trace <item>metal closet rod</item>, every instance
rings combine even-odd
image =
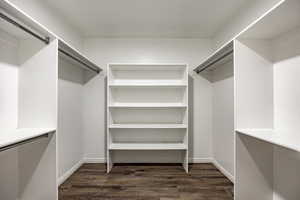
[[[60,52],[76,61],[81,64],[85,66],[87,68],[97,73],[100,73],[100,70],[98,69],[94,69],[96,68],[91,67],[87,64],[82,61],[69,53],[60,48],[58,49],[59,51]]]
[[[228,56],[233,53],[233,50],[232,50],[228,52],[223,55],[217,59],[207,65],[199,70],[197,70],[197,73],[199,73],[205,70],[216,63]]]
[[[8,16],[1,12],[0,13],[0,17],[11,24],[19,28],[29,34],[33,36],[39,40],[45,43],[45,44],[49,44],[50,41],[50,37],[44,37],[39,35],[25,26],[16,21]],[[69,53],[61,49],[59,49],[59,51],[83,65],[89,69],[97,73],[100,73],[100,70],[91,67],[87,64],[82,61]]]
[[[43,37],[39,35],[23,25],[17,22],[11,18],[10,18],[6,15],[4,13],[0,12],[0,17],[6,21],[12,24],[17,27],[33,36],[43,42],[47,44],[49,44],[50,40],[50,38],[48,37]]]
[[[19,142],[9,145],[5,146],[0,148],[0,152],[8,150],[25,144],[34,142],[36,140],[43,138],[48,138],[49,134],[48,132],[47,134],[46,134],[32,138]]]

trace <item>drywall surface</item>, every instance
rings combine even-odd
[[[189,105],[190,115],[189,119],[190,143],[190,157],[196,162],[201,162],[205,161],[212,156],[211,138],[212,126],[212,85],[205,79],[191,71],[195,67],[212,52],[211,43],[210,39],[113,39],[92,38],[84,40],[84,52],[96,63],[101,67],[104,68],[104,72],[94,78],[84,85],[84,98],[83,107],[85,143],[85,160],[92,162],[103,162],[105,158],[106,126],[106,95],[106,67],[108,63],[187,63],[190,69],[189,86]],[[167,152],[162,153],[158,152],[146,152],[147,158],[153,158],[152,162],[161,162],[165,161],[166,157],[169,159]],[[122,156],[129,162],[137,156],[137,152],[133,153],[127,152]],[[173,154],[175,161],[178,154]],[[139,153],[141,157],[145,157],[145,154]]]
[[[213,157],[233,178],[234,174],[234,81],[233,77],[231,77],[226,79],[213,83],[213,118],[212,122],[213,136]]]
[[[58,174],[60,178],[66,173],[75,165],[82,160],[83,154],[83,149],[82,118],[82,102],[83,88],[82,84],[83,78],[83,74],[82,69],[72,66],[72,64],[61,58],[59,60],[59,70],[58,93],[58,127],[57,131],[58,139],[58,166],[59,170]]]
[[[57,35],[78,49],[81,50],[82,46],[82,43],[81,36],[76,29],[66,22],[65,18],[58,13],[48,5],[47,5],[46,1],[32,0],[10,0],[10,1],[37,21],[49,29],[49,30]]]
[[[230,18],[227,23],[224,24],[224,27],[220,28],[220,29],[214,37],[213,42],[214,40],[214,46],[216,50],[218,48],[231,39],[236,35],[242,31],[249,25],[257,19],[278,3],[282,1],[280,0],[255,0],[253,1],[249,1],[249,3],[244,6],[238,13]]]
[[[275,62],[274,67],[274,123],[276,129],[284,134],[288,134],[296,140],[300,138],[298,131],[300,127],[299,120],[300,122],[300,94],[299,83],[300,85],[299,76],[300,72],[299,68],[300,60],[300,46],[297,44],[300,44],[300,28],[297,29],[283,35],[278,38],[274,39],[273,47],[275,56],[274,57]]]
[[[18,108],[18,71],[17,60],[18,60],[16,51],[18,47],[16,42],[14,38],[10,38],[8,35],[1,31],[0,32],[0,119],[1,123],[0,127],[2,131],[17,128]]]
[[[10,200],[14,200],[18,199],[18,154],[17,149],[12,149],[14,150],[9,150],[4,152],[0,152],[0,163],[1,161],[0,170],[0,174],[1,178],[0,185],[0,189],[1,199]]]
[[[0,134],[5,134],[5,130],[11,130],[17,128],[18,109],[18,75],[17,56],[16,52],[18,43],[16,43],[15,39],[10,37],[6,34],[0,30],[0,123]],[[17,150],[15,149],[7,151],[3,152],[0,152],[0,175],[1,179],[0,184],[0,189],[1,199],[12,200],[16,200],[17,198],[18,190],[17,186],[18,180],[18,157]]]
[[[261,40],[261,45],[257,45],[258,43],[254,40],[249,40],[245,41],[235,41],[235,66],[238,66],[235,68],[236,94],[235,101],[236,109],[236,128],[240,129],[255,128],[273,128],[273,64],[267,57],[259,52],[265,51],[267,43],[263,43]]]
[[[275,146],[274,147],[274,181],[273,185],[274,189],[274,195],[273,200],[298,200],[300,195],[299,187],[300,181],[299,169],[300,165],[300,159],[299,152],[292,151],[281,147]]]

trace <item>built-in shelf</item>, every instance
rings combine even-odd
[[[125,128],[132,129],[165,129],[186,129],[187,127],[187,125],[185,124],[112,124],[108,127],[110,128],[121,129],[127,129]]]
[[[109,105],[109,107],[114,108],[186,108],[187,106],[186,104],[178,103],[116,103]]]
[[[108,103],[107,148],[107,172],[110,171],[113,165],[113,161],[110,150],[184,150],[184,156],[182,160],[184,169],[188,172],[188,102],[188,70],[187,65],[183,64],[108,64],[108,84],[107,91]],[[174,142],[174,137],[177,137]]]
[[[286,148],[296,151],[300,152],[300,136],[296,137],[298,135],[294,134],[292,137],[290,134],[281,132],[277,132],[276,130],[270,129],[238,129],[240,130],[236,130],[237,133],[249,136],[266,142],[276,145]]]
[[[99,73],[103,70],[99,67],[84,55],[80,52],[78,51],[63,40],[61,39],[58,40],[59,47],[59,51],[60,55],[67,59],[76,62],[72,62],[75,64],[75,63],[77,64],[84,69],[92,71],[96,73]]]
[[[148,86],[155,87],[162,87],[160,86],[167,87],[186,87],[187,85],[187,84],[181,81],[160,81],[154,80],[142,81],[136,80],[134,81],[120,81],[114,82],[109,84],[109,87],[145,87],[150,87]]]
[[[24,128],[20,129],[17,129],[5,132],[5,133],[2,132],[0,136],[0,149],[3,148],[25,141],[45,135],[49,133],[55,132],[55,129],[47,128]]]
[[[186,145],[182,143],[151,143],[153,144],[145,143],[113,143],[109,145],[109,149],[112,150],[183,150],[187,149]]]

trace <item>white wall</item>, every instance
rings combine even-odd
[[[18,114],[18,66],[16,65],[18,60],[16,51],[18,47],[18,42],[0,30],[0,123],[0,134],[5,134],[5,130],[11,130],[17,128]],[[18,190],[17,184],[18,178],[18,157],[17,150],[15,149],[7,151],[3,152],[0,152],[0,175],[1,179],[0,184],[0,189],[1,199],[12,200],[17,200]]]
[[[240,11],[229,19],[227,21],[219,30],[216,35],[215,35],[213,40],[215,49],[219,48],[222,45],[231,39],[239,33],[249,25],[264,14],[265,13],[274,6],[282,0],[253,0],[255,1],[251,1],[242,8],[241,7]]]
[[[71,63],[66,61],[65,59],[59,58],[59,66],[58,97],[58,127],[57,131],[58,137],[58,163],[59,169],[58,174],[60,182],[64,180],[64,176],[72,167],[81,162],[83,156],[83,152],[82,113],[82,106],[83,84],[82,86],[83,78],[83,73],[81,68],[75,67]]]
[[[0,30],[0,89],[0,115],[1,127],[0,125],[1,130],[13,129],[17,127],[18,97],[18,68],[17,64],[18,58],[18,54],[14,52],[16,52],[18,47],[18,43],[15,39],[10,37],[6,34]]]
[[[76,29],[66,22],[66,20],[61,16],[55,10],[50,8],[50,7],[45,1],[33,0],[9,0],[18,7],[36,20],[43,25],[52,32],[54,33],[72,45],[76,48],[80,50],[82,49],[82,41],[81,34]]]
[[[193,73],[192,70],[206,57],[213,51],[210,39],[111,39],[92,38],[84,40],[84,52],[105,71],[86,84],[84,88],[85,92],[84,105],[85,156],[90,161],[104,161],[105,155],[105,131],[106,127],[105,112],[105,85],[106,67],[108,63],[185,63],[189,64],[190,72],[190,90],[194,92],[189,92],[190,96],[190,142],[191,140],[190,149],[192,149],[189,156],[200,162],[212,157],[211,137],[212,125],[211,127],[212,112],[211,108],[212,100],[212,86],[207,80]]]
[[[212,135],[213,139],[213,154],[214,158],[223,169],[227,171],[228,175],[233,179],[234,173],[234,81],[233,76],[220,81],[213,83],[213,123],[212,121],[213,131]],[[232,68],[232,62],[231,65]]]

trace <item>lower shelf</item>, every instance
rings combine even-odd
[[[147,143],[111,143],[109,147],[110,150],[186,150],[187,148],[187,146],[185,144],[181,143],[151,143],[153,144]]]
[[[237,132],[237,133],[249,136],[263,141],[289,149],[300,152],[300,143],[299,141],[300,137],[297,133],[292,135],[289,133],[278,132],[272,129],[240,129],[235,131]]]
[[[3,150],[7,149],[10,146],[19,143],[36,138],[41,136],[55,131],[55,129],[53,128],[20,128],[22,129],[17,129],[13,130],[3,133],[1,133],[0,138],[0,151]]]

